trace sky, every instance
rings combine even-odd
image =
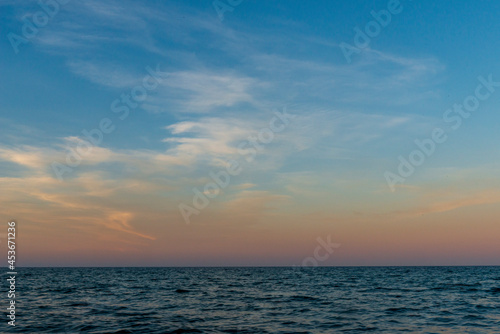
[[[429,0],[351,1],[93,1],[45,0],[41,1],[0,1],[0,216],[4,222],[17,221],[16,257],[19,266],[253,266],[464,265],[500,265],[500,175],[500,49],[498,42],[500,3],[495,1],[434,2]],[[0,233],[0,246],[6,252],[6,233]]]

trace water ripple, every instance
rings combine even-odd
[[[371,332],[375,333],[416,332],[449,333],[500,333],[500,267],[387,267],[351,268],[318,268],[305,270],[285,268],[24,268],[19,270],[19,315],[13,332],[36,333],[300,333]]]

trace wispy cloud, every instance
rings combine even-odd
[[[114,88],[124,88],[136,85],[140,82],[140,75],[134,75],[129,71],[122,69],[115,65],[109,64],[98,64],[94,62],[82,61],[69,61],[68,66],[72,72],[91,81],[100,85],[108,86]]]
[[[171,103],[175,105],[179,111],[192,113],[209,112],[218,107],[232,107],[242,103],[247,103],[251,104],[255,103],[254,91],[261,85],[258,80],[233,73],[225,73],[205,71],[184,71],[169,73],[169,78],[165,82],[164,88],[155,99],[149,100],[145,107],[155,111],[166,111],[170,109],[166,107],[161,108],[161,104]]]

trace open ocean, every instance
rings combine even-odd
[[[428,333],[500,333],[500,267],[324,267],[305,269],[278,267],[266,268],[19,268],[16,285],[16,327],[7,326],[7,319],[4,315],[3,332],[44,333],[313,333],[359,333],[367,331],[374,333],[401,333],[405,332]]]

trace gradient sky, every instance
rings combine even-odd
[[[342,42],[354,45],[355,27],[363,29],[373,18],[369,12],[388,9],[388,1],[243,1],[220,19],[211,1],[69,1],[15,53],[8,34],[22,35],[22,26],[41,10],[36,1],[0,1],[0,100],[0,216],[5,223],[12,218],[18,222],[18,264],[28,266],[125,266],[300,265],[318,246],[317,238],[330,239],[342,245],[319,265],[500,265],[500,87],[455,130],[442,118],[445,111],[475,92],[479,76],[500,81],[500,48],[498,44],[500,1],[471,1],[446,2],[401,0],[401,13],[393,15],[390,23],[348,62],[341,51]],[[417,147],[414,141],[431,137],[434,128],[442,128],[449,138],[409,177],[391,192],[383,173],[397,171],[399,155],[407,158]],[[179,211],[179,204],[193,205],[194,187],[202,191],[212,172],[224,171],[229,160],[241,161],[242,172],[187,224]],[[107,117],[115,128],[60,181],[54,173],[53,162],[64,164],[68,153],[85,139],[81,131],[94,129]],[[285,110],[295,117],[248,163],[237,147],[268,126],[276,112]],[[160,84],[123,119],[112,108],[113,102],[142,84],[147,68],[158,68]]]

